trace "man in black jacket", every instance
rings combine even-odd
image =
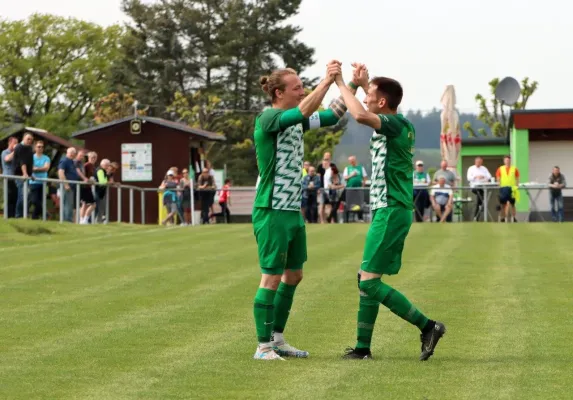
[[[23,138],[22,142],[17,145],[14,150],[14,176],[20,176],[27,179],[35,179],[31,176],[33,171],[33,158],[34,152],[32,147],[33,137],[30,133],[26,133]],[[18,190],[18,197],[17,199],[15,217],[18,218],[23,218],[23,211],[24,207],[28,207],[28,204],[24,204],[24,180],[17,180],[16,183]]]

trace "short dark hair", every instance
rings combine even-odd
[[[506,159],[511,159],[511,156],[510,155],[506,155],[505,154],[504,159],[508,158]]]
[[[231,183],[231,179],[230,178],[226,178],[228,179],[225,179],[224,183],[226,184]]]
[[[385,77],[376,77],[371,80],[371,84],[376,85],[378,93],[386,99],[389,110],[396,111],[401,102],[403,95],[403,89],[399,82],[393,79]]]

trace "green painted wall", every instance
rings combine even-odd
[[[517,129],[513,128],[511,132],[510,141],[510,153],[513,165],[519,170],[520,176],[520,183],[529,182],[529,131],[525,129]],[[529,211],[529,199],[526,192],[524,190],[520,190],[520,200],[516,205],[517,212],[525,212]]]
[[[463,157],[472,156],[502,156],[508,154],[510,151],[510,145],[491,145],[477,146],[475,145],[464,147],[462,143],[460,154],[457,166],[457,172],[460,177],[465,177],[465,173],[463,170]],[[465,178],[461,180],[465,182]]]

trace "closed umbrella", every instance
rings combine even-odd
[[[455,90],[453,85],[448,85],[445,90],[442,96],[441,101],[443,108],[441,115],[441,132],[440,136],[441,152],[441,156],[443,160],[447,161],[448,169],[455,173],[456,173],[457,165],[461,147],[461,131],[459,121],[459,115],[455,108],[456,99],[455,94]]]

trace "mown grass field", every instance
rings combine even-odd
[[[373,344],[374,361],[340,361],[344,348],[355,344],[355,321],[358,297],[355,281],[367,225],[308,226],[309,261],[305,268],[306,276],[297,293],[286,333],[287,340],[311,353],[311,358],[270,363],[251,360],[256,346],[251,304],[259,279],[254,239],[249,225],[172,228],[128,226],[77,226],[23,222],[13,225],[1,221],[0,232],[0,399],[431,399],[571,399],[573,368],[573,245],[573,224],[425,224],[412,226],[400,275],[385,280],[408,296],[425,313],[446,323],[449,330],[429,362],[419,363],[419,335],[417,330],[381,307]]]

